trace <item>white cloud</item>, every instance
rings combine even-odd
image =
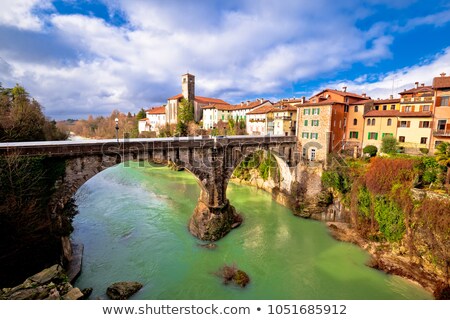
[[[0,57],[5,60],[0,66],[7,66],[11,78],[23,84],[47,109],[47,113],[56,116],[65,112],[83,115],[88,113],[108,114],[114,107],[132,111],[164,102],[165,98],[180,92],[180,75],[188,71],[196,75],[197,94],[220,97],[234,103],[250,96],[267,96],[279,94],[294,82],[310,80],[322,75],[344,70],[356,63],[372,65],[391,56],[390,47],[394,40],[387,23],[376,23],[365,31],[357,27],[357,21],[371,13],[364,5],[356,6],[352,0],[343,0],[331,5],[329,0],[301,1],[297,0],[277,1],[261,0],[257,6],[252,0],[212,1],[176,1],[103,0],[108,4],[110,17],[118,12],[128,22],[116,27],[92,15],[63,15],[55,13],[45,18],[49,26],[48,36],[61,45],[54,50],[65,50],[57,62],[57,53],[52,55],[51,63],[45,58],[31,60],[22,53],[0,48]],[[23,7],[16,17],[28,17],[26,25],[10,23],[21,29],[42,30],[43,21],[32,13],[38,1],[24,0]],[[389,0],[389,6],[403,6],[404,0]],[[353,84],[363,86],[363,76]],[[365,0],[378,4],[386,0]],[[73,51],[68,59],[67,48]],[[0,74],[0,81],[5,79],[5,75]],[[44,50],[42,56],[50,56]]]
[[[42,9],[48,9],[52,8],[51,1],[49,0],[2,0],[0,14],[0,25],[10,26],[21,29],[26,30],[32,30],[34,31],[41,30],[43,23],[38,16],[33,13],[33,10]]]
[[[438,77],[443,71],[450,75],[450,46],[436,56],[421,64],[412,66],[394,71],[386,74],[372,75],[363,75],[352,81],[340,81],[322,86],[318,91],[326,87],[339,88],[347,86],[349,91],[357,93],[365,93],[375,99],[379,98],[384,99],[392,95],[399,98],[398,93],[404,90],[413,88],[416,82],[423,83],[426,85],[432,85],[432,81],[434,77]],[[367,80],[375,78],[372,82]]]

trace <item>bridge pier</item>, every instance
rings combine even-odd
[[[234,228],[235,228],[241,224],[242,220],[239,214],[237,214],[235,209],[227,199],[221,207],[212,207],[207,205],[200,197],[193,214],[190,219],[188,227],[191,234],[200,239],[206,241],[216,241],[220,239],[230,232]]]

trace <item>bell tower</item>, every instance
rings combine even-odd
[[[182,94],[185,99],[189,101],[193,102],[195,98],[195,76],[188,73],[183,75],[182,76]]]

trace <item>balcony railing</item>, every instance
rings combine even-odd
[[[437,130],[433,132],[433,135],[436,136],[450,136],[450,130]]]
[[[289,116],[275,116],[274,119],[277,120],[291,120],[291,117]]]

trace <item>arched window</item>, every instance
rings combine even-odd
[[[372,123],[371,124],[372,126],[375,125],[375,119],[372,119]]]
[[[387,126],[391,126],[392,124],[392,119],[389,118],[387,121]]]
[[[367,119],[367,125],[371,125],[371,120],[369,119]]]
[[[357,125],[357,119],[353,119],[353,125]]]
[[[356,112],[358,112],[358,107],[359,106],[355,105],[354,110]]]

